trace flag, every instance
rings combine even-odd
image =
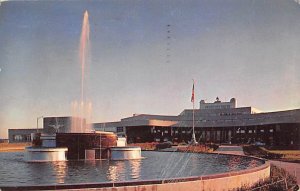
[[[191,102],[194,102],[194,83],[193,81],[192,93]]]

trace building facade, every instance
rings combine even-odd
[[[8,129],[8,139],[9,137],[8,142],[11,143],[16,143],[27,142],[31,142],[31,135],[32,133],[36,133],[37,131],[36,127],[35,129]]]
[[[200,102],[200,109],[194,109],[195,121],[195,133],[197,141],[201,143],[226,143],[231,144],[249,143],[249,144],[258,142],[268,145],[300,145],[300,109],[271,112],[262,112],[252,107],[236,107],[236,101],[234,97],[228,102],[222,102],[218,99],[213,103]],[[146,114],[134,115],[116,122],[100,123],[95,124],[94,127],[97,130],[105,130],[105,128],[126,135],[128,142],[145,142],[160,141],[185,142],[189,142],[192,136],[193,116],[193,110],[187,109],[175,116],[150,115]]]
[[[252,107],[236,107],[236,99],[232,98],[229,102],[222,102],[218,99],[212,103],[206,103],[202,100],[200,103],[200,108],[194,110],[195,120],[194,119],[196,140],[201,143],[239,144],[244,143],[260,143],[268,145],[292,145],[300,148],[300,109],[271,112],[262,112]],[[179,143],[184,142],[188,143],[192,137],[193,115],[193,110],[187,108],[178,115],[172,116],[141,114],[135,114],[130,117],[124,118],[119,121],[102,123],[95,123],[90,125],[83,119],[71,117],[44,117],[43,122],[43,130],[38,130],[45,134],[65,133],[88,132],[91,130],[113,132],[122,137],[127,137],[128,143],[141,142],[151,142],[155,141],[159,142],[170,141]],[[27,142],[31,141],[31,133],[37,132],[37,129],[9,129],[9,142]]]
[[[215,102],[211,103],[207,103],[203,100],[200,101],[200,107],[198,108],[203,109],[223,109],[236,108],[237,102],[236,104],[236,100],[237,99],[233,98],[228,102],[221,102],[218,97],[217,97]]]

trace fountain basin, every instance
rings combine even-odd
[[[125,160],[136,159],[140,159],[142,158],[141,153],[141,149],[140,147],[136,147],[130,146],[132,147],[111,147],[110,150],[111,154],[110,159],[113,160]]]
[[[69,149],[65,147],[57,148],[53,148],[35,147],[26,147],[25,151],[25,161],[30,162],[40,162],[59,161],[66,161],[66,154],[68,150]]]
[[[135,189],[136,190],[175,190],[179,191],[192,190],[217,190],[231,190],[246,185],[252,185],[260,180],[268,178],[270,174],[270,164],[263,160],[251,157],[219,154],[214,154],[174,152],[165,152],[146,151],[142,152],[144,160],[94,160],[90,161],[82,160],[77,161],[71,160],[59,162],[37,163],[23,163],[23,152],[11,153],[0,153],[0,163],[2,175],[0,181],[0,189],[5,190],[56,190],[61,189],[68,190],[73,189],[111,191],[121,190],[120,191]]]

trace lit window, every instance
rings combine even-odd
[[[264,132],[264,129],[261,129],[260,132]]]
[[[252,130],[249,130],[248,133],[252,133]]]
[[[273,129],[270,129],[270,132],[273,132]]]
[[[168,133],[168,130],[165,130],[165,133]]]
[[[23,140],[22,135],[15,135],[14,138],[15,141],[22,141]]]

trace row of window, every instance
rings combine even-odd
[[[31,140],[31,135],[14,135],[13,138],[14,141],[17,142],[30,142]]]
[[[223,116],[229,116],[238,115],[242,115],[242,113],[221,113],[218,115]]]
[[[117,127],[117,132],[124,132],[124,128],[122,127]]]
[[[230,105],[214,105],[210,106],[205,106],[205,109],[226,109],[230,108]]]
[[[245,130],[237,130],[236,133],[246,133]],[[250,133],[256,133],[256,130],[248,130],[248,133],[252,134]],[[260,129],[259,132],[263,133],[266,131],[264,129]],[[269,133],[270,131],[271,133],[275,131],[273,129],[269,129]]]
[[[153,130],[153,133],[161,133],[161,132],[165,133],[169,133],[169,131],[167,130],[162,131],[164,130]],[[192,130],[188,131],[182,130],[181,133],[184,133],[182,134],[186,133],[190,133],[191,131]],[[180,132],[177,130],[176,130],[172,132],[176,134]],[[195,131],[195,133],[199,133],[202,131]]]
[[[279,117],[257,117],[253,118],[249,118],[233,119],[209,119],[211,120],[205,119],[201,119],[199,120],[195,119],[196,122],[210,122],[215,123],[220,122],[218,123],[223,122],[236,122],[251,121],[265,121],[271,119],[275,119],[275,120]]]
[[[169,130],[161,130],[157,129],[159,130],[153,130],[153,133],[161,133],[161,132],[165,133],[169,133]],[[246,133],[246,130],[237,130],[236,133]],[[256,130],[248,130],[248,133],[256,133]],[[182,130],[181,133],[190,133],[191,131],[192,130],[188,131]],[[259,132],[263,133],[266,131],[263,129],[258,130]],[[174,130],[176,131],[174,131],[172,132],[176,134],[180,132],[178,130]],[[271,133],[275,131],[273,129],[269,129],[270,134]],[[201,133],[201,131],[195,130],[195,133]]]

